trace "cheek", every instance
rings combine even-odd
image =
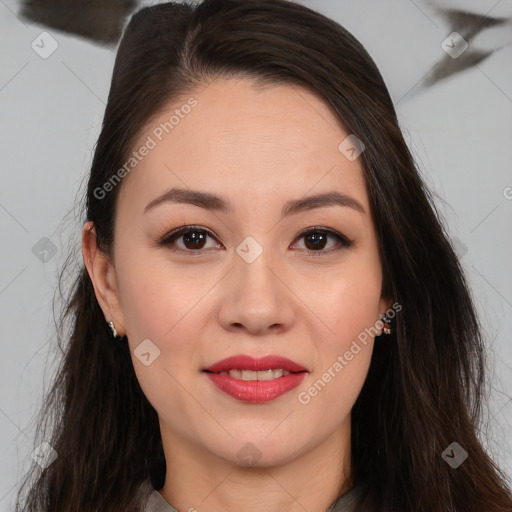
[[[158,274],[153,267],[140,262],[145,261],[140,259],[137,265],[131,265],[129,260],[120,269],[120,291],[127,332],[130,343],[140,339],[148,338],[156,340],[160,338],[163,331],[172,327],[173,318],[168,315],[173,310],[172,297],[176,296],[173,290],[162,286],[162,282],[157,278]]]
[[[188,314],[199,301],[204,292],[187,270],[171,272],[169,265],[163,258],[152,257],[146,250],[132,250],[129,256],[121,259],[118,264],[119,286],[128,337],[135,341],[140,338],[153,337],[157,343],[172,336],[173,332],[179,330],[180,324],[186,321]]]
[[[169,266],[155,258],[149,258],[146,251],[132,249],[129,257],[124,257],[118,264],[120,291],[127,332],[134,369],[140,385],[146,397],[157,411],[180,410],[186,415],[187,405],[187,397],[180,384],[196,366],[193,340],[196,330],[201,331],[201,320],[198,316],[199,308],[195,308],[205,291],[190,283],[187,271],[170,273]],[[148,366],[137,356],[143,352],[138,347],[150,347],[146,350],[150,353]],[[153,345],[147,343],[148,338]]]
[[[361,268],[361,272],[354,271],[330,280],[324,294],[316,296],[318,316],[329,329],[322,328],[322,332],[327,332],[326,336],[312,335],[316,341],[316,359],[313,372],[307,386],[298,393],[298,402],[308,407],[309,417],[319,415],[326,426],[340,423],[348,415],[360,392],[369,370],[373,349],[373,339],[376,334],[375,327],[378,316],[381,286],[379,273],[374,274]]]
[[[328,330],[322,326],[321,331],[324,335],[311,333],[312,339],[316,339],[317,363],[315,367],[315,383],[319,378],[318,389],[328,388],[323,398],[339,403],[340,397],[344,397],[342,401],[348,407],[357,397],[368,371],[372,354],[374,336],[380,332],[375,323],[379,320],[379,311],[382,277],[379,260],[372,255],[359,255],[327,273],[328,277],[323,277],[316,281],[317,285],[309,296],[311,308],[322,322],[317,324],[327,326]],[[332,411],[328,414],[340,414]]]
[[[219,278],[212,273],[198,272],[196,268],[186,268],[176,269],[164,258],[151,257],[147,250],[132,250],[129,257],[125,257],[118,263],[119,282],[126,328],[135,369],[142,386],[150,385],[159,389],[172,389],[175,384],[169,373],[182,379],[187,373],[187,378],[201,366],[201,361],[195,340],[200,340],[207,328],[209,314],[204,309],[209,302],[205,296]],[[158,358],[149,366],[144,366],[137,358],[137,349],[148,338],[157,348]]]
[[[330,326],[332,331],[323,345],[318,347],[321,352],[322,370],[329,369],[337,374],[343,374],[343,380],[357,387],[359,382],[366,374],[371,357],[373,345],[373,339],[376,334],[375,324],[378,319],[378,305],[380,297],[380,287],[368,282],[366,286],[361,286],[361,281],[357,280],[340,283],[331,293],[330,299],[325,306],[326,324]]]
[[[342,266],[338,269],[327,272],[323,278],[313,280],[315,287],[310,286],[306,301],[312,304],[312,309],[328,328],[329,337],[336,346],[345,345],[355,338],[366,329],[374,326],[379,317],[379,305],[381,298],[381,289],[382,279],[379,262],[372,259],[366,263],[354,257],[353,264]]]
[[[336,307],[333,307],[332,315],[336,333],[340,335],[343,341],[352,340],[358,337],[358,335],[370,327],[374,327],[378,317],[381,288],[380,280],[364,279],[364,276],[359,277],[355,274],[351,279],[341,284],[333,301]]]

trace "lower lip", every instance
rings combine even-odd
[[[220,390],[230,396],[240,401],[252,403],[264,403],[274,400],[298,386],[306,376],[307,372],[303,372],[293,373],[289,375],[266,381],[247,381],[233,378],[228,375],[224,376],[215,373],[205,372],[212,383]]]

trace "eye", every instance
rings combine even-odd
[[[203,249],[217,247],[222,244],[207,247],[208,238],[216,240],[213,234],[207,229],[196,226],[182,226],[163,237],[157,244],[168,247],[172,250],[186,252],[190,254],[195,253],[200,256]],[[336,231],[328,228],[318,227],[314,227],[303,231],[296,236],[295,239],[304,239],[304,250],[309,253],[320,253],[313,256],[320,256],[326,253],[330,253],[351,246],[352,242],[344,236]],[[323,250],[328,246],[329,239],[333,242],[327,250]]]
[[[161,240],[158,243],[163,246],[170,246],[177,245],[177,248],[171,247],[171,250],[178,250],[190,252],[201,252],[202,249],[209,249],[206,245],[208,237],[215,238],[209,230],[195,226],[185,226],[173,231],[167,235]],[[176,242],[181,242],[183,245],[176,244]]]
[[[325,253],[330,253],[351,246],[352,242],[344,236],[336,231],[327,228],[319,227],[313,227],[315,228],[310,228],[298,234],[296,238],[304,239],[304,246],[306,251],[310,253],[316,252]],[[326,250],[324,250],[328,244],[329,238],[334,243]],[[315,255],[313,256],[320,256],[321,254]]]

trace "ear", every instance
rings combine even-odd
[[[391,307],[393,303],[392,298],[382,297],[381,298],[379,302],[379,318],[381,317],[380,316],[385,314]]]
[[[120,336],[126,335],[125,326],[125,320],[118,289],[114,264],[97,246],[94,225],[91,221],[87,221],[83,228],[82,237],[82,248],[83,260],[93,285],[96,297],[105,317],[106,323],[113,321],[116,329]]]

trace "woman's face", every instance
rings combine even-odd
[[[346,146],[347,133],[324,101],[304,89],[284,84],[255,89],[251,81],[240,79],[218,80],[173,104],[146,126],[133,148],[137,162],[121,181],[116,213],[114,253],[102,293],[101,276],[94,282],[106,319],[113,320],[120,334],[127,334],[136,373],[143,391],[159,415],[164,444],[179,441],[200,457],[216,457],[238,464],[272,465],[287,462],[337,436],[349,442],[351,409],[367,376],[374,340],[369,336],[366,344],[354,340],[377,322],[390,304],[381,298],[382,277],[376,237],[360,158]],[[241,354],[256,359],[272,356],[267,366],[240,360],[205,371],[219,361]],[[171,240],[168,233],[184,226],[194,226]],[[209,201],[193,200],[192,192],[208,193]],[[227,373],[230,367],[234,370],[263,368],[262,372]],[[316,195],[327,195],[323,199],[307,200]]]

